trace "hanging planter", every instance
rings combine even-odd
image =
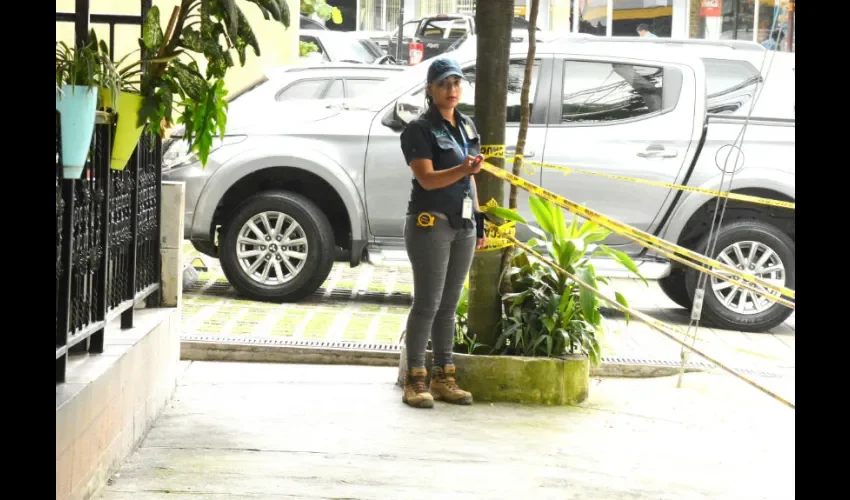
[[[115,102],[112,96],[112,92],[110,88],[103,86],[98,86],[98,110],[106,111],[111,110],[115,110],[116,106]]]
[[[63,85],[60,91],[56,91],[56,110],[60,112],[63,177],[76,179],[81,177],[90,149],[94,129],[98,91],[97,87]]]
[[[89,45],[71,48],[61,41],[56,43],[56,110],[60,113],[63,177],[69,179],[81,178],[90,152],[98,103],[98,86],[110,84],[102,81],[98,53]]]
[[[139,126],[139,112],[144,102],[144,98],[140,94],[124,91],[120,91],[118,99],[117,110],[118,120],[112,150],[110,167],[114,170],[122,171],[126,166],[137,145],[145,126],[144,121]]]

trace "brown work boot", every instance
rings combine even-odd
[[[473,400],[470,392],[464,391],[458,387],[455,377],[455,365],[446,365],[443,367],[436,365],[432,369],[432,374],[430,386],[430,390],[435,400],[441,400],[455,404],[467,405],[472,404]]]
[[[424,368],[411,368],[406,375],[402,401],[413,407],[420,408],[432,408],[434,405],[434,398],[428,391],[426,387],[427,370]]]

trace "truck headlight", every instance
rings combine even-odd
[[[177,168],[195,163],[199,161],[197,155],[191,151],[188,142],[181,137],[172,137],[164,147],[162,163],[163,169],[168,169]],[[246,139],[246,135],[238,136],[226,136],[223,140],[218,137],[214,138],[210,150],[210,154],[223,146],[240,143]]]

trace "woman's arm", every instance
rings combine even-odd
[[[417,180],[422,187],[426,190],[431,190],[443,188],[453,184],[470,174],[474,174],[480,171],[480,166],[473,166],[473,157],[468,156],[462,164],[452,168],[439,171],[434,170],[432,161],[429,159],[415,159],[410,161],[410,165]]]
[[[470,179],[471,186],[473,194],[474,206],[474,211],[480,211],[480,205],[478,199],[477,191],[477,187],[474,176],[471,176]]]

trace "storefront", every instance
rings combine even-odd
[[[693,38],[715,40],[750,40],[781,51],[795,51],[795,2],[791,0],[540,0],[538,25],[541,29],[553,32],[586,33],[601,36],[653,36],[667,38]],[[404,20],[408,21],[430,15],[459,13],[474,14],[476,0],[337,0],[346,4],[356,2],[357,24],[360,30],[391,31],[397,27],[400,8],[404,5]],[[515,15],[528,18],[529,0],[515,0]],[[646,28],[640,35],[637,28]]]
[[[795,2],[786,0],[691,0],[689,16],[689,37],[693,38],[717,40],[751,40],[777,50],[795,52]]]

